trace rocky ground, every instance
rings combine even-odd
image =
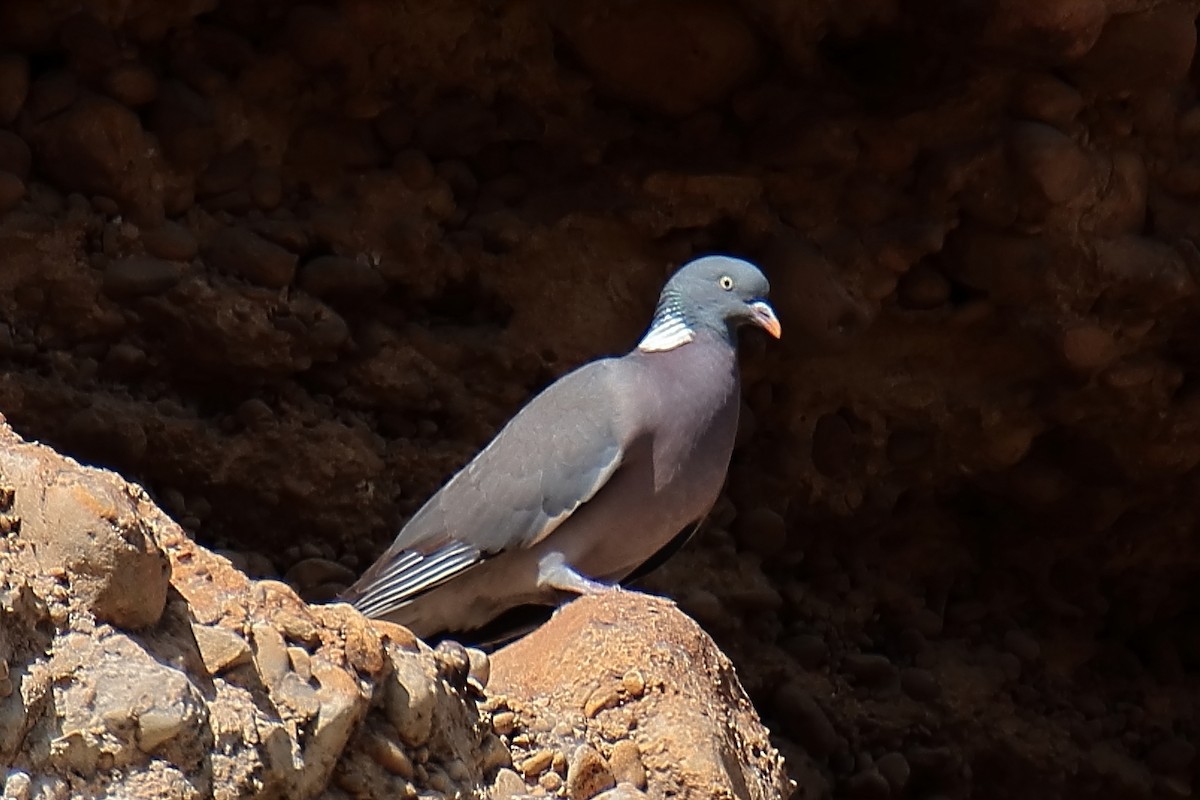
[[[746,417],[726,496],[707,532],[647,584],[678,599],[730,656],[805,797],[1187,797],[1197,784],[1200,541],[1194,523],[1200,487],[1200,249],[1200,111],[1195,90],[1196,3],[1146,0],[1008,0],[980,3],[651,0],[610,4],[457,1],[400,7],[378,0],[307,6],[276,2],[84,3],[6,0],[0,11],[0,407],[16,430],[140,482],[200,543],[219,549],[251,576],[288,581],[310,600],[328,598],[381,550],[399,523],[536,389],[582,360],[628,347],[645,323],[664,274],[691,255],[716,249],[755,257],[771,274],[785,339],[745,342]]]

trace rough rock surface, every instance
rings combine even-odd
[[[594,674],[618,697],[600,709],[593,698],[582,705],[610,739],[615,715],[601,712],[621,701],[622,740],[564,759],[559,786],[571,800],[588,800],[611,788],[651,797],[712,796],[706,787],[726,787],[724,797],[777,797],[788,782],[781,763],[728,662],[705,633],[668,603],[631,592],[596,604],[580,604],[497,660],[505,699],[488,694],[489,657],[454,644],[433,650],[396,625],[369,622],[347,605],[308,606],[284,583],[249,580],[226,560],[196,545],[138,489],[110,472],[84,467],[43,446],[22,442],[4,423],[0,432],[0,756],[6,765],[5,798],[125,797],[272,798],[508,797],[549,788],[528,765],[532,731],[585,723],[581,710],[553,707],[560,686],[590,687]],[[551,672],[517,671],[534,654],[553,648],[577,651]],[[662,642],[640,654],[629,644],[642,639],[650,619]],[[514,753],[530,783],[512,787]],[[671,666],[688,669],[690,681],[666,681]],[[626,676],[616,689],[609,678],[613,672]],[[641,672],[627,665],[642,656]]]
[[[571,602],[534,633],[498,651],[492,659],[487,706],[513,750],[516,770],[544,785],[564,780],[567,797],[579,800],[622,783],[656,797],[770,799],[790,794],[780,758],[768,739],[730,663],[698,625],[680,613],[671,602],[623,591]],[[565,773],[554,768],[555,762],[566,765]]]
[[[635,341],[668,268],[713,248],[757,257],[770,273],[786,334],[782,342],[745,341],[745,416],[726,496],[710,527],[651,583],[701,622],[730,656],[806,797],[1185,797],[1200,782],[1200,737],[1196,509],[1200,472],[1200,159],[1194,0],[998,0],[982,3],[714,0],[590,3],[199,0],[184,3],[4,0],[0,23],[0,407],[18,431],[139,481],[183,527],[256,578],[288,579],[305,599],[329,598],[387,544],[399,523],[532,393],[569,367]],[[120,534],[127,500],[105,498]],[[149,576],[155,554],[129,541]]]

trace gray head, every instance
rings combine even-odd
[[[735,342],[737,329],[748,324],[759,326],[778,339],[782,330],[773,309],[766,301],[770,288],[768,280],[755,265],[747,261],[727,256],[714,255],[698,258],[684,265],[669,280],[661,293],[652,325],[638,348],[645,351],[669,350],[691,341],[698,330],[706,329]]]

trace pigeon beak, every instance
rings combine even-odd
[[[752,321],[766,331],[773,337],[777,339],[781,338],[781,325],[772,307],[767,302],[759,300],[749,304]]]

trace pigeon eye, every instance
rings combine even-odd
[[[733,279],[728,276],[722,276],[719,280],[719,284],[721,288],[727,291],[732,290],[734,283]]]

